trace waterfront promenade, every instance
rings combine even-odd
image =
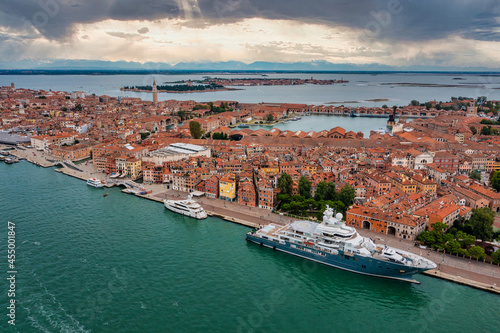
[[[488,291],[500,294],[500,267],[479,262],[473,259],[469,260],[442,253],[419,248],[415,246],[414,242],[405,240],[363,229],[357,230],[361,235],[371,238],[377,243],[381,243],[427,257],[438,265],[437,269],[426,272],[427,275],[433,276]],[[206,197],[195,199],[202,205],[209,215],[253,228],[270,223],[286,224],[295,219],[258,208],[243,206],[239,204]],[[164,199],[183,199],[187,197],[188,193],[167,189],[164,185],[158,184],[144,185],[145,190],[152,190],[150,194],[136,196],[163,203]],[[85,181],[90,178],[109,179],[105,174],[96,171],[91,161],[78,164],[79,171],[67,168],[60,168],[56,171]],[[20,158],[24,158],[34,164],[46,167],[52,166],[55,159],[44,153],[30,149],[23,150],[17,149],[11,153]]]

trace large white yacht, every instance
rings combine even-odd
[[[164,200],[164,206],[168,209],[174,212],[198,219],[203,219],[207,218],[207,214],[204,210],[198,203],[193,200],[190,194],[186,200]]]
[[[87,180],[87,185],[92,186],[97,188],[101,188],[105,185],[101,182],[101,180],[95,178],[91,178]]]
[[[297,256],[338,268],[357,273],[418,283],[418,281],[412,279],[412,275],[437,267],[435,263],[418,255],[384,245],[376,244],[370,239],[359,235],[354,227],[346,226],[342,220],[343,216],[339,213],[334,216],[334,210],[327,206],[322,223],[316,223],[308,221],[298,221],[285,225],[270,224],[262,228],[248,232],[246,239],[252,242]]]

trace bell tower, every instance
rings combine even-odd
[[[152,92],[153,94],[153,103],[156,105],[158,101],[157,91],[157,87],[155,79],[153,82]]]

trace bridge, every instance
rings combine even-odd
[[[105,181],[106,185],[110,187],[115,186],[124,186],[127,188],[137,190],[144,190],[142,184],[137,183],[131,180],[113,179],[108,179]]]
[[[57,165],[64,167],[75,170],[79,172],[84,172],[84,171],[80,169],[70,160],[57,160],[45,159],[48,161],[53,163],[55,167]]]

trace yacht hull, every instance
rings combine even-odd
[[[261,238],[248,233],[246,237],[247,240],[257,244],[306,259],[344,270],[360,274],[405,281],[415,283],[420,283],[412,278],[412,276],[428,269],[414,267],[410,267],[400,264],[351,254],[347,255],[341,250],[333,251],[338,253],[328,253],[315,248],[302,245],[294,244],[284,241],[280,242]]]

